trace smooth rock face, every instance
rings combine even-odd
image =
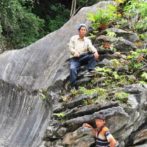
[[[63,80],[66,78],[67,72],[64,67],[65,63],[65,60],[69,57],[67,49],[67,43],[68,43],[71,36],[77,34],[77,28],[80,23],[85,23],[90,24],[87,20],[87,13],[96,11],[98,7],[105,7],[107,3],[108,4],[114,2],[102,2],[90,7],[82,8],[78,14],[71,19],[60,29],[50,34],[31,45],[23,49],[19,50],[7,51],[0,55],[0,79],[2,79],[7,82],[16,84],[26,88],[27,89],[33,89],[46,88],[51,85],[57,80]]]
[[[41,100],[39,95],[37,91],[40,89],[47,88],[56,83],[56,88],[61,88],[63,80],[67,79],[68,73],[67,62],[64,61],[69,57],[67,49],[67,44],[71,36],[76,34],[76,31],[78,24],[83,23],[91,24],[86,19],[88,12],[96,11],[98,7],[105,7],[105,5],[113,2],[102,2],[93,6],[81,9],[79,13],[71,19],[60,29],[46,36],[38,41],[27,47],[20,50],[15,50],[7,51],[1,54],[0,55],[0,119],[0,147],[36,147],[40,145],[44,147],[44,143],[41,143],[43,135],[47,127],[50,118],[51,108],[50,106],[46,106],[46,103]],[[61,145],[57,145],[58,147]]]
[[[48,123],[48,119],[50,118],[49,108],[41,99],[37,93],[32,93],[28,91],[24,90],[13,85],[4,83],[5,82],[0,81],[0,147],[27,147],[31,146],[32,147],[36,147],[42,141],[41,139],[44,134],[44,130],[45,130]]]

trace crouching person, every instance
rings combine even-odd
[[[96,139],[95,147],[117,147],[118,145],[117,141],[115,139],[112,135],[109,130],[105,125],[105,117],[103,115],[99,115],[95,120],[96,128],[93,128],[90,124],[86,123],[83,124],[83,127],[90,128],[92,129],[92,133]]]

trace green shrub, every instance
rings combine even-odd
[[[117,11],[117,7],[112,5],[110,5],[105,8],[100,8],[99,11],[98,9],[96,13],[88,13],[88,18],[92,23],[92,27],[96,30],[102,25],[108,25],[115,20],[116,20],[117,17],[118,19]]]
[[[59,3],[55,3],[57,4],[54,4],[50,6],[50,10],[52,14],[47,20],[47,24],[46,29],[50,32],[54,31],[56,30],[64,24],[69,18],[69,13],[70,13],[68,9],[65,8],[65,6]]]
[[[147,19],[146,15],[147,11],[147,2],[143,0],[131,0],[130,2],[129,0],[126,6],[125,6],[124,11],[125,17],[127,17],[129,25],[130,23],[130,28],[134,29],[132,30],[142,31],[146,30],[147,26]]]
[[[22,6],[21,1],[17,0],[2,0],[0,4],[0,12],[1,24],[3,32],[3,35],[6,39],[8,43],[7,45],[11,44],[12,47],[16,48],[20,48],[28,45],[35,41],[41,37],[42,37],[42,30],[41,30],[44,24],[44,21],[32,13],[31,13],[30,9],[26,9],[26,7]]]
[[[115,99],[123,103],[127,103],[128,97],[128,93],[124,92],[119,92],[115,93]]]
[[[147,73],[145,72],[144,71],[141,75],[142,80],[147,81]]]
[[[138,49],[137,51],[133,51],[130,53],[131,54],[127,56],[127,58],[129,62],[128,66],[129,64],[129,69],[132,71],[136,71],[143,67],[146,63],[145,58],[145,57],[147,54],[147,50],[145,49],[139,49],[141,50]]]
[[[98,88],[89,89],[83,88],[85,87],[80,87],[80,92],[86,95],[90,95],[89,96],[94,94],[103,95],[106,93],[106,89],[100,88],[96,87]]]
[[[53,115],[58,118],[61,119],[63,119],[65,117],[65,113],[63,112],[59,112],[61,113],[54,113]]]

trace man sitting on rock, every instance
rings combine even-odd
[[[85,123],[84,122],[83,127],[90,128],[92,129],[92,133],[96,139],[96,147],[115,147],[117,146],[117,142],[116,141],[109,131],[109,130],[105,125],[105,117],[103,115],[99,115],[96,119],[95,121],[96,125],[97,128],[93,128],[90,124]]]
[[[79,34],[72,37],[71,38],[69,43],[70,57],[70,78],[71,86],[75,88],[75,89],[79,89],[78,88],[76,81],[77,83],[77,77],[79,69],[81,65],[86,65],[89,72],[92,72],[94,69],[96,65],[96,61],[99,57],[99,55],[96,48],[92,45],[91,40],[89,38],[85,37],[87,33],[87,26],[84,24],[80,24],[78,28],[78,30]]]

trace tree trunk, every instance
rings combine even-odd
[[[72,0],[71,10],[70,15],[71,18],[76,12],[76,10],[77,0]]]

